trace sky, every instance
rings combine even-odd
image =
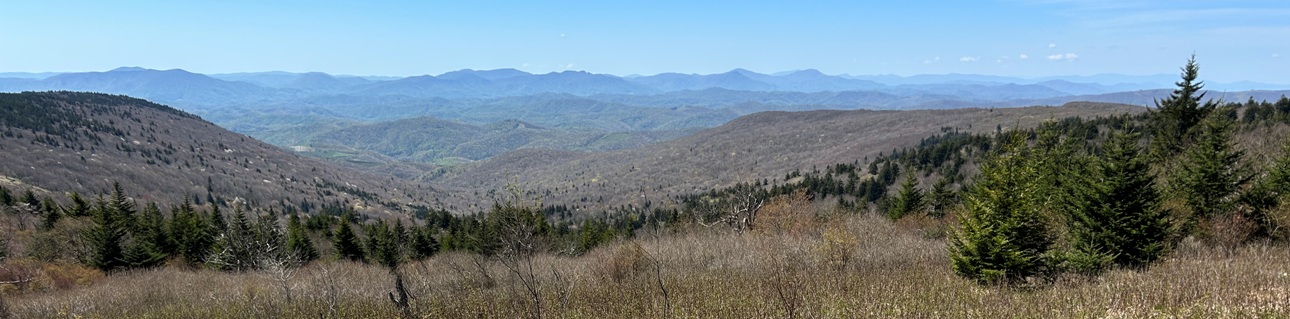
[[[997,1],[366,1],[184,1],[7,1],[0,10],[0,72],[69,72],[104,71],[123,66],[185,70],[202,73],[278,71],[390,76],[435,75],[454,70],[513,68],[534,73],[575,70],[618,75],[649,75],[666,72],[710,74],[741,68],[766,73],[815,68],[827,74],[899,75],[963,73],[1027,77],[1113,73],[1132,75],[1175,74],[1193,52],[1202,66],[1201,78],[1225,82],[1248,81],[1290,84],[1290,1],[1001,0]]]

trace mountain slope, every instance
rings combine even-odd
[[[427,204],[438,195],[434,190],[335,166],[315,159],[303,157],[221,128],[190,114],[162,105],[124,96],[92,93],[56,92],[26,92],[17,94],[0,94],[0,151],[6,159],[0,162],[1,183],[12,189],[35,188],[62,201],[62,192],[77,192],[88,195],[104,193],[115,182],[119,182],[127,194],[145,200],[174,204],[185,200],[230,202],[244,200],[257,207],[276,207],[280,209],[308,209],[302,203],[341,203],[369,212],[391,212],[407,210],[406,203]]]
[[[1045,120],[1074,116],[1093,117],[1146,111],[1133,106],[1083,103],[1064,107],[1033,107],[1002,109],[974,109],[903,111],[843,111],[765,112],[741,117],[726,124],[675,140],[621,151],[584,154],[528,151],[503,154],[477,164],[462,174],[443,179],[443,186],[464,189],[499,189],[506,181],[518,179],[519,186],[548,196],[547,203],[577,205],[592,207],[665,200],[674,195],[695,193],[743,182],[779,178],[794,170],[869,159],[898,148],[916,145],[920,140],[947,128],[976,132],[987,132],[1019,125],[1028,127]],[[526,170],[516,170],[508,163],[524,163]]]

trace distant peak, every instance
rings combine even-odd
[[[794,71],[787,73],[790,75],[804,75],[821,76],[825,76],[825,74],[824,74],[818,70],[814,69],[803,69],[805,70],[800,70]]]
[[[121,67],[107,71],[110,72],[130,72],[151,71],[155,71],[150,69],[135,66],[133,67]]]

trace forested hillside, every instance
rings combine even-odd
[[[435,199],[434,189],[340,167],[315,159],[300,156],[237,133],[230,132],[190,114],[163,105],[124,96],[70,92],[30,92],[0,95],[0,149],[6,156],[0,163],[0,185],[17,192],[28,189],[34,190],[38,196],[66,203],[68,194],[77,193],[87,198],[107,193],[114,182],[119,182],[127,196],[168,206],[186,201],[195,205],[217,204],[228,207],[234,202],[283,211],[312,211],[324,206],[356,208],[368,212],[405,212],[409,204],[427,205]]]

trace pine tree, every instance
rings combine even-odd
[[[1202,90],[1204,85],[1202,81],[1197,81],[1199,66],[1193,54],[1182,69],[1180,82],[1175,83],[1177,87],[1169,97],[1163,100],[1156,101],[1156,109],[1150,112],[1152,120],[1151,125],[1152,131],[1151,150],[1154,158],[1158,160],[1169,158],[1187,148],[1197,135],[1193,128],[1209,115],[1217,107],[1217,103],[1211,101],[1201,104],[1205,94]]]
[[[292,214],[289,220],[287,232],[287,250],[293,254],[303,262],[307,262],[315,260],[319,258],[319,254],[308,234],[308,230],[304,226],[297,215]]]
[[[4,187],[0,186],[0,204],[7,206],[11,206],[15,204],[14,199],[12,195],[8,189]]]
[[[84,237],[90,245],[88,264],[105,272],[115,270],[125,265],[122,246],[126,233],[124,223],[119,212],[101,198],[96,201],[93,216],[93,224],[85,230]]]
[[[338,258],[347,259],[354,261],[362,261],[365,256],[364,252],[355,233],[353,231],[347,221],[342,220],[337,226],[333,234],[333,244]]]
[[[888,217],[895,220],[910,214],[922,213],[926,205],[926,200],[922,190],[918,186],[918,181],[912,169],[908,169],[905,179],[902,183],[896,198],[894,198],[888,211]]]
[[[1249,178],[1248,170],[1241,162],[1244,153],[1238,150],[1234,150],[1230,141],[1231,120],[1219,115],[1212,115],[1200,124],[1197,143],[1186,150],[1180,169],[1171,182],[1171,186],[1177,193],[1182,195],[1188,206],[1192,211],[1192,217],[1186,226],[1191,229],[1199,219],[1216,217],[1232,211],[1240,188]]]
[[[164,232],[165,221],[158,207],[153,203],[149,203],[135,219],[134,226],[130,231],[130,236],[124,252],[124,261],[130,268],[145,268],[159,265],[165,260],[170,245],[169,238]]]
[[[1103,157],[1093,160],[1087,173],[1075,176],[1067,187],[1070,191],[1064,206],[1069,214],[1071,233],[1071,244],[1078,259],[1086,261],[1109,261],[1122,266],[1139,268],[1147,266],[1167,252],[1172,231],[1169,211],[1160,208],[1160,198],[1148,162],[1139,151],[1136,135],[1122,132],[1112,135],[1104,147]],[[1104,265],[1086,264],[1081,267],[1086,272],[1098,272]]]
[[[373,226],[368,234],[369,247],[369,251],[374,262],[392,270],[397,269],[398,264],[402,261],[402,246],[398,240],[397,235],[386,223],[382,222]]]
[[[205,215],[195,211],[190,202],[186,200],[183,204],[172,209],[172,217],[169,229],[172,238],[175,242],[176,253],[184,258],[189,265],[194,265],[205,260],[214,240],[211,228]]]
[[[427,225],[424,229],[415,227],[411,228],[411,237],[410,257],[414,260],[422,260],[436,254],[439,249],[439,244],[431,233],[431,226]]]
[[[41,206],[42,216],[42,225],[45,230],[53,229],[62,217],[62,210],[56,202],[50,197],[46,197],[42,202]]]
[[[74,192],[69,195],[70,204],[66,207],[64,207],[64,211],[67,216],[74,217],[81,217],[90,216],[90,204],[83,199],[78,193]]]
[[[1038,169],[1030,149],[1025,144],[1025,138],[1020,134],[1013,133],[1006,136],[998,153],[992,155],[981,167],[981,173],[964,200],[966,209],[959,218],[962,227],[951,235],[949,250],[953,269],[957,274],[984,284],[1004,283],[1016,284],[1037,276],[1042,276],[1050,273],[1050,250],[1053,242],[1044,219]]]
[[[945,178],[941,178],[934,184],[930,193],[929,208],[929,215],[933,217],[943,217],[948,209],[957,201],[957,196],[951,188],[949,179]]]
[[[1279,231],[1282,222],[1267,214],[1290,199],[1290,140],[1286,140],[1282,146],[1282,155],[1267,167],[1265,174],[1247,190],[1241,194],[1239,202],[1250,208],[1247,215],[1259,223],[1259,230],[1255,235],[1261,237],[1286,236],[1284,229]]]

